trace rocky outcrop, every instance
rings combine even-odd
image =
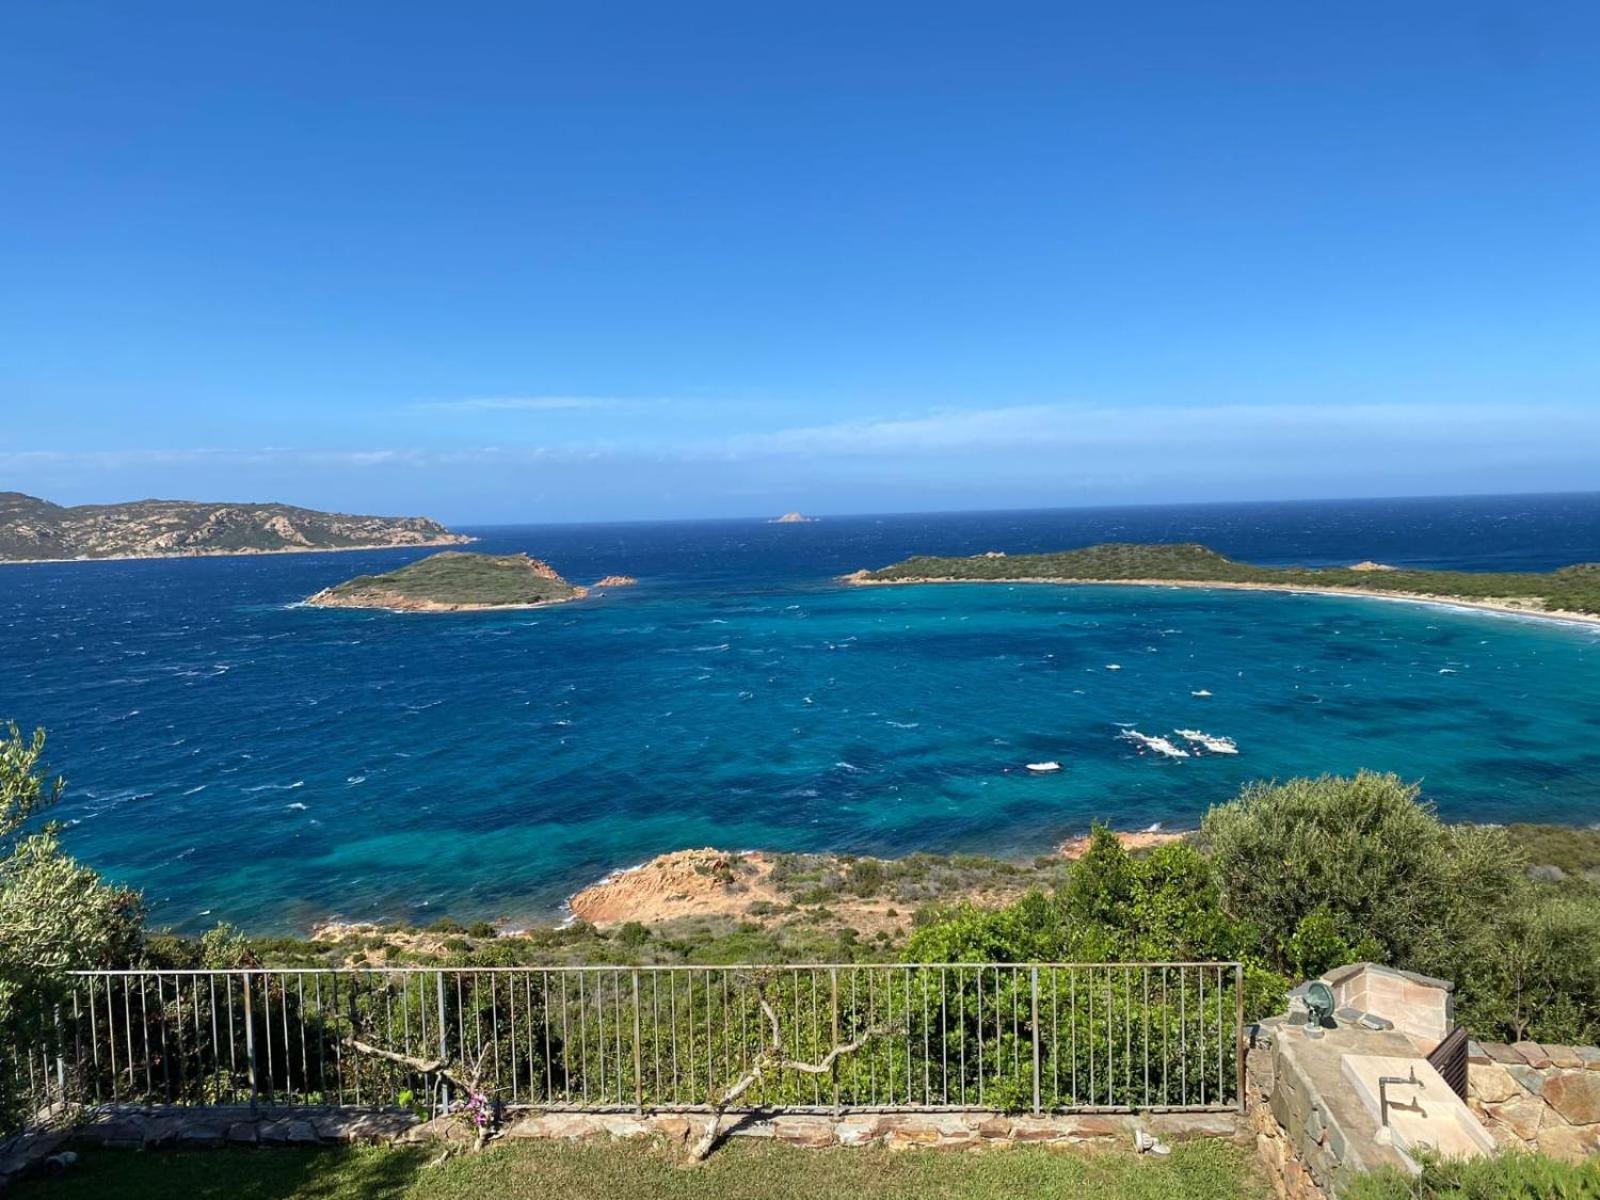
[[[815,521],[815,518],[809,517],[799,512],[795,511],[786,513],[779,517],[774,519],[771,523],[785,524],[808,523]]]
[[[593,589],[617,588],[633,586],[637,584],[638,580],[632,576],[616,574],[603,577],[593,585]]]
[[[472,540],[428,518],[371,516],[325,512],[279,504],[224,504],[183,501],[146,500],[120,504],[65,507],[19,493],[0,493],[0,561],[23,561],[253,554],[461,544]]]

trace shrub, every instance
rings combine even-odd
[[[36,1044],[50,1036],[50,1012],[66,991],[69,970],[126,963],[140,951],[142,911],[137,894],[107,886],[96,873],[61,852],[52,825],[25,834],[25,827],[58,800],[64,786],[59,779],[49,780],[41,764],[45,739],[42,729],[26,740],[14,723],[0,733],[0,1048]],[[6,1063],[0,1067],[0,1131],[13,1127],[21,1117],[15,1074]]]
[[[1350,1200],[1554,1200],[1566,1197],[1591,1197],[1600,1195],[1600,1162],[1593,1160],[1579,1164],[1568,1164],[1535,1154],[1509,1153],[1494,1157],[1461,1162],[1425,1162],[1420,1176],[1413,1176],[1391,1169],[1354,1179],[1341,1193]]]
[[[1480,924],[1485,907],[1498,904],[1519,885],[1526,865],[1502,829],[1450,830],[1418,796],[1418,788],[1391,775],[1363,772],[1351,778],[1326,777],[1247,786],[1236,799],[1208,811],[1200,833],[1215,866],[1222,908],[1236,920],[1253,922],[1262,929],[1265,951],[1279,968],[1293,968],[1291,945],[1303,953],[1309,948],[1302,922],[1318,914],[1322,927],[1387,963],[1447,963],[1449,946]]]
[[[868,897],[876,893],[884,884],[887,874],[884,864],[880,860],[869,858],[861,858],[850,864],[846,885],[851,892],[862,897]]]

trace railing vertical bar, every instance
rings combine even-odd
[[[549,971],[541,971],[543,998],[543,1017],[546,1079],[546,1101],[553,1103],[555,1099],[554,1070],[554,1060],[551,1043],[551,1036],[553,1025],[553,1019],[550,1012],[550,1000]],[[563,1021],[565,1016],[563,1008]]]
[[[1234,963],[1235,1000],[1236,1106],[1240,1113],[1245,1112],[1246,1098],[1246,1062],[1247,1052],[1244,1029],[1244,1002],[1243,963]]]
[[[1182,967],[1178,969],[1179,995],[1180,1000],[1179,1021],[1180,1085],[1181,1103],[1187,1105],[1189,1101],[1187,1060],[1187,1009],[1186,998],[1187,994],[1186,973]]]
[[[983,1053],[984,1048],[983,1039],[984,1020],[983,1015],[983,968],[980,966],[975,969],[975,981],[976,985],[974,1023],[977,1034],[976,1045],[977,1105],[981,1108],[984,1102],[984,1085],[985,1079]]]
[[[243,1010],[246,1040],[246,1054],[250,1093],[250,1109],[253,1116],[258,1111],[259,1089],[258,1066],[254,1035],[253,1005],[249,971],[241,972]]]
[[[1105,1000],[1106,1048],[1105,1071],[1107,1106],[1114,1105],[1114,1084],[1115,1076],[1114,1039],[1115,1021],[1112,967],[1107,965],[1103,968],[1105,983]]]

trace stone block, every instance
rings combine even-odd
[[[663,1116],[654,1119],[653,1124],[655,1132],[671,1141],[680,1142],[687,1142],[690,1136],[691,1126],[688,1119],[680,1116]]]
[[[225,1140],[225,1130],[222,1126],[206,1122],[195,1122],[184,1126],[176,1135],[176,1142],[180,1147],[193,1148],[214,1147],[221,1146]]]
[[[135,1118],[92,1123],[80,1129],[78,1135],[81,1140],[110,1147],[129,1148],[141,1148],[145,1143],[143,1123]]]
[[[1546,1068],[1553,1065],[1551,1058],[1542,1045],[1531,1041],[1519,1041],[1511,1047],[1521,1056],[1528,1066],[1538,1069]]]
[[[1533,1096],[1522,1095],[1502,1103],[1485,1105],[1485,1110],[1491,1119],[1506,1127],[1523,1142],[1531,1143],[1538,1137],[1541,1124],[1547,1110],[1543,1101]]]
[[[1238,1136],[1241,1128],[1241,1118],[1235,1113],[1218,1112],[1214,1113],[1185,1113],[1151,1114],[1145,1123],[1150,1131],[1163,1140],[1182,1141],[1205,1137],[1210,1138],[1234,1138]]]
[[[1545,1044],[1544,1049],[1554,1067],[1565,1069],[1578,1069],[1582,1067],[1583,1063],[1575,1048],[1568,1046],[1552,1044]]]
[[[976,1127],[979,1138],[988,1139],[1003,1140],[1011,1137],[1013,1126],[1011,1119],[1001,1116],[993,1116],[982,1119]]]
[[[1305,1130],[1305,1137],[1312,1142],[1320,1145],[1324,1139],[1325,1131],[1325,1125],[1320,1111],[1314,1108],[1311,1113],[1306,1123]]]
[[[888,1121],[883,1117],[863,1114],[844,1117],[838,1124],[837,1137],[840,1146],[859,1146],[871,1144],[883,1139],[888,1129]]]
[[[894,1122],[889,1128],[885,1136],[885,1143],[890,1150],[905,1150],[914,1148],[935,1146],[941,1141],[938,1130],[920,1123],[904,1122]]]
[[[1106,1114],[1089,1114],[1073,1118],[1070,1123],[1070,1132],[1074,1137],[1087,1139],[1131,1137],[1132,1123],[1130,1118]]]
[[[1491,1061],[1503,1064],[1510,1064],[1525,1065],[1525,1060],[1508,1045],[1503,1043],[1487,1042],[1482,1044],[1482,1049]]]
[[[1577,1127],[1552,1122],[1546,1124],[1539,1137],[1538,1148],[1541,1152],[1565,1161],[1579,1163],[1583,1162],[1600,1152],[1600,1132],[1593,1128]]]
[[[1582,1070],[1571,1070],[1557,1073],[1546,1079],[1542,1100],[1572,1125],[1589,1125],[1600,1123],[1600,1074]]]
[[[1492,1061],[1482,1047],[1477,1041],[1468,1039],[1468,1059],[1469,1065],[1485,1065]]]
[[[1505,1069],[1524,1090],[1534,1095],[1541,1095],[1546,1085],[1546,1077],[1543,1072],[1525,1065],[1507,1065]]]
[[[1577,1053],[1584,1068],[1591,1070],[1600,1070],[1600,1048],[1588,1046],[1576,1047]]]
[[[225,1139],[228,1144],[253,1146],[258,1144],[259,1138],[257,1123],[253,1121],[239,1121],[228,1126],[225,1132]]]
[[[1522,1094],[1523,1090],[1507,1069],[1497,1064],[1490,1063],[1481,1065],[1469,1065],[1468,1076],[1468,1095],[1484,1103],[1502,1103]]]
[[[832,1120],[824,1117],[797,1116],[793,1117],[779,1117],[773,1123],[775,1139],[787,1144],[813,1148],[820,1148],[833,1145],[835,1138]]]
[[[1069,1136],[1076,1127],[1076,1122],[1071,1119],[1064,1120],[1044,1117],[1024,1117],[1007,1123],[1010,1129],[1010,1139],[1017,1142],[1049,1142],[1061,1140]]]

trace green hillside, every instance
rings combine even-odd
[[[863,582],[908,582],[941,580],[1004,581],[1008,580],[1224,582],[1287,587],[1335,587],[1451,598],[1519,601],[1547,609],[1600,614],[1600,564],[1581,564],[1550,572],[1467,572],[1408,569],[1265,567],[1236,562],[1200,544],[1106,543],[1075,550],[1043,554],[954,557],[918,556],[880,569],[861,572],[855,578]]]
[[[339,606],[403,607],[407,602],[418,606],[493,607],[549,603],[578,598],[585,591],[569,583],[543,562],[523,554],[493,555],[444,551],[386,574],[357,577],[314,596],[310,603]]]

